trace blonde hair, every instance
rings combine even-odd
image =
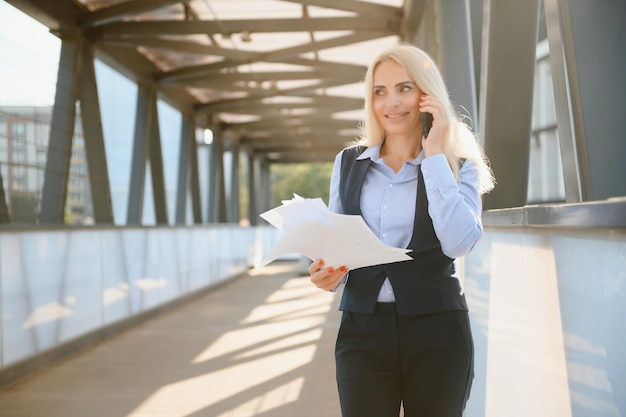
[[[425,94],[433,97],[443,104],[443,110],[448,114],[449,126],[448,133],[443,142],[444,153],[455,177],[458,177],[461,159],[465,159],[473,161],[478,169],[480,182],[479,189],[481,193],[486,193],[493,189],[495,181],[487,159],[474,133],[455,110],[450,98],[444,81],[437,66],[427,53],[412,45],[405,43],[401,43],[379,54],[370,65],[365,76],[365,95],[364,118],[361,124],[362,132],[359,144],[365,146],[375,146],[381,144],[385,136],[384,130],[377,120],[373,108],[373,77],[374,71],[381,62],[393,61],[402,66],[421,91]]]

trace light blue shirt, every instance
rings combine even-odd
[[[482,235],[482,224],[481,220],[482,202],[478,188],[479,184],[478,172],[474,163],[468,160],[461,167],[458,180],[455,178],[444,155],[440,154],[425,158],[423,151],[413,160],[405,163],[397,174],[385,164],[384,159],[380,157],[380,146],[374,146],[366,149],[357,159],[365,159],[370,158],[373,162],[370,166],[365,177],[361,194],[360,205],[363,219],[384,244],[395,247],[406,248],[410,242],[412,236],[417,192],[418,170],[421,163],[429,206],[428,211],[433,223],[434,230],[440,242],[443,253],[452,259],[467,255]],[[329,207],[332,212],[343,213],[339,192],[341,153],[336,156],[330,186]],[[393,302],[395,299],[390,281],[386,279],[378,295],[378,302]]]

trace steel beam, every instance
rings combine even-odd
[[[238,223],[240,219],[240,186],[239,163],[239,143],[231,143],[229,149],[231,153],[230,180],[230,189],[228,203],[228,221],[234,223]]]
[[[78,95],[80,67],[82,60],[82,41],[74,38],[64,38],[62,42],[55,98],[52,114],[49,142],[39,218],[39,222],[43,224],[63,224],[68,180],[76,111],[75,105]]]
[[[0,224],[5,223],[10,223],[10,219],[9,212],[6,200],[6,194],[5,194],[3,178],[0,171]]]
[[[151,127],[149,131],[149,156],[155,215],[156,223],[162,225],[168,224],[167,202],[166,195],[165,180],[163,159],[157,105],[157,94],[152,94],[149,105],[152,107],[151,114],[154,116],[150,118]]]
[[[149,21],[129,21],[108,23],[100,27],[102,36],[106,38],[125,37],[138,35],[143,36],[183,35],[198,34],[206,35],[224,33],[228,34],[244,32],[261,33],[275,33],[319,31],[340,31],[344,30],[359,31],[378,31],[385,30],[398,31],[399,19],[390,19],[383,17],[360,17],[344,17],[310,18],[306,19],[298,18],[270,19],[214,20],[185,21],[173,20]]]
[[[202,224],[202,219],[199,180],[198,160],[197,145],[195,135],[196,127],[193,115],[187,114],[183,114],[182,118],[181,137],[181,144],[179,156],[179,163],[176,204],[176,224],[185,224],[187,210],[186,206],[189,193],[191,197],[192,209],[192,219],[194,224]]]
[[[473,130],[477,130],[477,104],[474,68],[474,56],[473,52],[471,18],[469,4],[469,0],[438,0],[439,13],[437,14],[439,31],[439,66],[444,76],[452,101],[458,106],[457,110],[470,118]]]
[[[190,161],[190,148],[196,144],[192,142],[192,118],[188,115],[183,114],[182,117],[179,154],[176,194],[175,224],[186,224],[186,208],[188,188],[190,177],[189,169]]]
[[[144,85],[138,85],[137,107],[136,112],[134,140],[132,156],[127,215],[127,225],[140,225],[142,220],[145,185],[146,164],[148,157],[150,142],[150,130],[153,126],[151,119],[156,116],[152,114],[153,107],[150,104],[153,98],[157,94],[154,90]]]
[[[213,141],[211,145],[209,154],[210,158],[208,167],[209,171],[208,192],[208,214],[207,218],[209,223],[219,223],[227,221],[226,210],[226,200],[224,176],[224,167],[223,156],[224,152],[223,133],[221,127],[217,126],[210,126],[213,133]]]
[[[479,124],[479,133],[483,140],[486,153],[490,160],[497,182],[496,188],[485,196],[484,209],[490,209],[521,206],[526,205],[527,197],[533,90],[539,7],[539,0],[486,0],[484,4],[483,57],[481,68],[481,88]]]
[[[559,138],[567,202],[577,202],[603,199],[626,195],[626,142],[623,138],[626,127],[626,104],[623,97],[626,92],[626,52],[623,46],[623,40],[626,35],[626,3],[622,1],[602,0],[591,3],[579,0],[544,0],[557,114]]]
[[[85,44],[82,54],[82,64],[79,96],[84,139],[93,208],[94,220],[96,224],[113,224],[114,220],[110,185],[108,173],[104,139],[94,63],[93,47]]]
[[[249,151],[247,154],[248,174],[248,216],[251,227],[258,224],[257,197],[256,193],[257,187],[256,183],[257,177],[255,159],[253,152]]]

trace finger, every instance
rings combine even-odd
[[[338,287],[343,276],[338,276],[335,274],[328,274],[319,279],[319,280],[312,278],[312,282],[319,288],[323,290],[328,291],[332,290]]]
[[[331,290],[337,288],[343,278],[348,271],[347,267],[343,266],[336,269],[332,267],[322,269],[316,273],[311,276],[311,282],[319,288],[326,290]]]
[[[310,265],[309,264],[308,272],[311,276],[312,275],[320,270],[324,265],[324,260],[322,259],[317,259],[317,260]]]

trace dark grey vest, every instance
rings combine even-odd
[[[420,166],[418,173],[418,189],[412,238],[407,248],[413,250],[409,254],[413,260],[350,270],[340,304],[340,310],[366,314],[374,314],[378,292],[385,278],[389,277],[394,290],[397,312],[401,315],[418,315],[453,310],[468,311],[464,295],[460,294],[461,290],[458,280],[452,276],[455,272],[454,261],[442,252],[440,243],[435,234],[428,210],[428,202],[422,174]],[[345,214],[361,215],[360,196],[365,175],[371,163],[371,159],[357,160],[357,156],[366,149],[358,146],[343,150],[339,190],[340,198]]]

